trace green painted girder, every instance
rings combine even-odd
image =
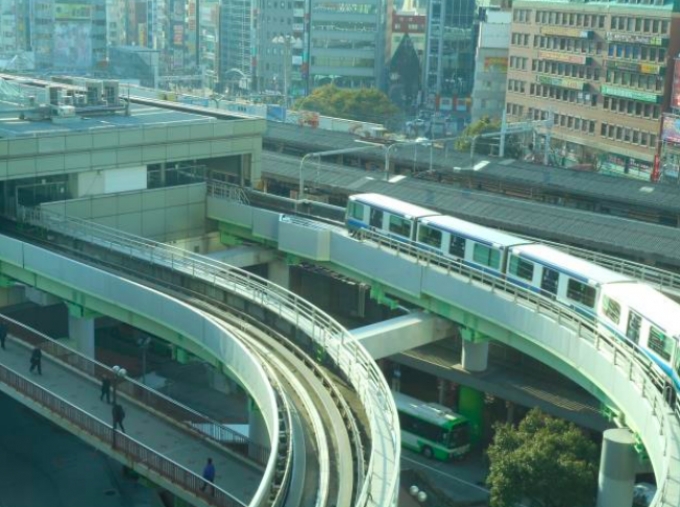
[[[196,342],[186,337],[178,330],[171,327],[162,322],[156,321],[143,314],[143,308],[124,307],[124,302],[107,300],[78,290],[60,281],[51,279],[39,274],[0,260],[0,275],[17,281],[48,293],[62,300],[71,308],[86,315],[106,315],[110,317],[163,339],[174,346],[207,362],[229,377],[233,378],[227,366],[205,350]]]

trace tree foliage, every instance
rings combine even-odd
[[[384,93],[374,88],[367,88],[354,90],[340,88],[331,84],[317,88],[309,96],[299,99],[294,105],[292,109],[314,111],[325,116],[371,122],[384,123],[392,116],[399,112],[398,108],[392,104]]]
[[[470,124],[462,131],[461,136],[455,142],[455,148],[459,151],[466,151],[470,150],[471,143],[473,138],[482,134],[500,132],[501,128],[501,120],[497,119],[491,119],[484,117],[479,120]],[[491,153],[492,147],[498,145],[500,141],[500,136],[496,136],[485,138],[478,138],[475,143],[475,153],[487,155]],[[522,149],[517,140],[517,136],[507,135],[504,156],[515,158],[520,158]]]
[[[597,447],[575,425],[549,416],[534,408],[516,428],[508,424],[496,424],[494,440],[487,451],[490,463],[490,472],[486,480],[491,492],[491,507],[513,507],[516,503],[529,501],[531,506],[548,507],[577,507],[594,504],[597,486]]]

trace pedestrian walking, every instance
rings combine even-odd
[[[113,426],[114,432],[118,426],[123,433],[127,433],[126,432],[123,425],[123,421],[125,417],[125,412],[123,408],[119,403],[115,403],[112,408]]]
[[[106,398],[106,404],[110,404],[111,381],[108,375],[104,375],[101,386],[101,390],[100,401],[103,401],[104,397]]]
[[[216,470],[215,472],[215,467],[213,463],[212,458],[208,458],[208,459],[203,471],[203,478],[205,481],[200,489],[204,492],[208,483],[213,484],[215,477]]]
[[[5,343],[7,335],[8,332],[7,327],[4,323],[0,323],[0,346],[3,350],[7,347],[5,347]]]
[[[33,372],[34,369],[37,369],[39,375],[42,375],[41,366],[42,351],[39,347],[35,347],[32,352],[30,359],[30,372]]]

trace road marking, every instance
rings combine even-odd
[[[489,490],[485,488],[481,487],[476,484],[463,480],[455,476],[442,471],[433,467],[429,465],[423,464],[422,462],[406,457],[402,455],[402,461],[407,461],[415,464],[419,466],[440,474],[481,491],[489,495]]]

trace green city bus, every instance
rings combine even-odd
[[[469,421],[464,417],[441,405],[434,403],[427,403],[394,391],[394,398],[400,421],[402,446],[408,449],[421,453],[428,458],[434,458],[443,461],[463,457],[470,451],[470,440]]]

